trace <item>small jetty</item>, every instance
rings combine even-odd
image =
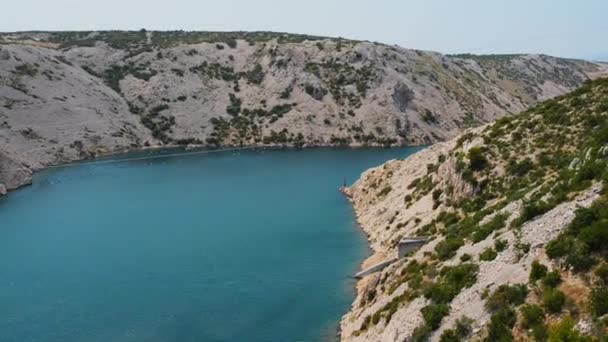
[[[350,199],[352,198],[352,194],[350,192],[346,182],[346,178],[344,178],[343,183],[343,184],[339,189],[340,192],[346,197]]]

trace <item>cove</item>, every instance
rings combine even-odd
[[[7,342],[256,341],[335,341],[339,319],[348,309],[354,297],[354,281],[350,277],[368,253],[365,237],[357,226],[352,208],[337,190],[345,178],[351,183],[366,169],[393,158],[402,158],[422,148],[395,149],[327,149],[230,152],[163,157],[159,159],[89,163],[43,171],[35,175],[33,185],[0,198],[0,340]]]

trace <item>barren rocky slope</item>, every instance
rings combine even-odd
[[[273,33],[145,32],[40,32],[0,34],[0,193],[28,182],[32,171],[46,166],[118,151],[155,146],[196,145],[213,147],[251,145],[280,145],[303,146],[326,145],[410,145],[431,143],[451,138],[466,128],[476,126],[519,111],[538,101],[562,94],[576,87],[588,78],[605,72],[605,65],[538,55],[480,56],[450,56],[368,42]]]
[[[357,285],[358,294],[351,311],[341,321],[343,341],[459,341],[472,340],[495,341],[578,341],[605,340],[608,336],[608,198],[605,188],[608,176],[608,78],[589,82],[570,94],[546,101],[524,113],[499,119],[496,123],[468,130],[455,139],[434,145],[404,160],[393,160],[368,171],[348,190],[360,223],[368,235],[374,254],[365,262],[364,267],[396,256],[398,242],[406,236],[428,236],[430,242],[379,272],[365,277]]]

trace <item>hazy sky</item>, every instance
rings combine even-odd
[[[238,30],[266,30],[352,38],[376,41],[413,48],[432,50],[448,53],[461,52],[489,53],[530,52],[546,53],[559,56],[608,59],[608,0],[382,0],[215,0],[25,0],[5,1],[0,27],[0,31],[35,30],[146,29],[166,30],[170,29],[227,31]]]

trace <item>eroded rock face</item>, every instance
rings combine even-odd
[[[1,152],[0,153],[0,183],[5,191],[15,189],[23,185],[30,184],[32,180],[32,171],[27,167],[17,162],[11,158]]]
[[[4,60],[3,61],[11,59],[10,54],[7,50],[1,49],[0,50],[0,60]]]
[[[414,92],[403,83],[399,83],[395,85],[392,95],[392,98],[395,106],[400,112],[405,112],[411,104],[415,96]]]

